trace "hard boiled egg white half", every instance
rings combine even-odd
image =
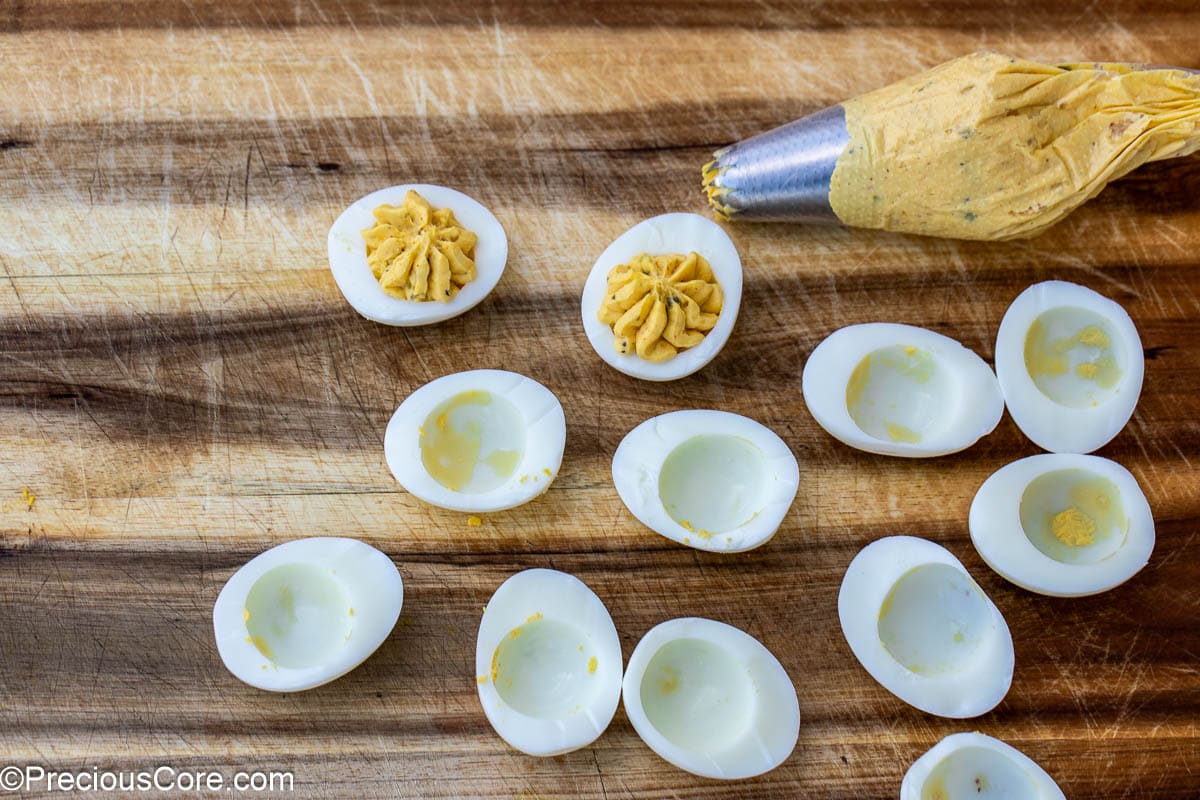
[[[837,608],[844,636],[859,662],[882,686],[907,703],[927,713],[954,718],[978,717],[1001,702],[1010,687],[1014,666],[1014,650],[1009,630],[1000,612],[954,556],[936,543],[913,537],[897,536],[880,539],[864,547],[852,561],[842,581]]]
[[[1035,762],[1023,753],[1005,742],[979,732],[953,734],[944,738],[912,764],[902,780],[899,800],[1066,800],[1064,794],[1053,779]]]
[[[539,383],[520,374],[497,370],[476,370],[443,376],[421,387],[404,400],[393,415],[384,434],[386,462],[397,481],[412,494],[438,507],[467,512],[492,512],[524,504],[546,491],[560,468],[565,445],[565,418],[561,405],[553,393]]]
[[[284,693],[309,689],[334,680],[365,661],[389,635],[399,616],[403,599],[403,584],[397,568],[385,554],[362,542],[346,538],[320,537],[290,541],[266,551],[245,564],[229,579],[217,597],[212,616],[217,646],[224,665],[240,680],[262,689]]]
[[[495,287],[504,271],[508,253],[508,244],[504,230],[494,215],[478,201],[459,191],[441,186],[425,184],[404,184],[379,190],[356,200],[335,221],[328,234],[328,250],[330,266],[335,281],[345,298],[360,315],[375,322],[396,326],[415,326],[440,322],[462,314],[482,301]],[[450,208],[461,226],[478,236],[474,254],[476,278],[468,283],[449,301],[413,301],[395,298],[384,292],[367,262],[367,249],[361,231],[376,225],[373,210],[383,204],[402,206],[408,190],[416,191],[435,208]]]
[[[993,570],[1020,587],[1043,594],[1063,597],[1095,594],[1116,587],[1136,574],[1148,561],[1155,544],[1154,523],[1150,507],[1135,478],[1122,465],[1098,456],[1071,454],[1040,454],[1009,463],[990,476],[978,490],[970,508],[969,527],[977,551]]]
[[[682,618],[661,623],[647,632],[634,649],[627,668],[622,691],[624,708],[633,727],[650,748],[669,763],[705,778],[742,779],[759,775],[777,767],[790,755],[798,738],[800,721],[799,706],[794,686],[779,661],[757,640],[733,626],[703,618]]]
[[[996,376],[980,357],[949,337],[921,328],[901,324],[871,323],[845,327],[831,334],[814,349],[803,370],[802,389],[805,402],[819,425],[835,438],[855,448],[878,454],[912,457],[937,456],[963,450],[994,429],[1002,416],[1004,406]]]
[[[737,318],[742,295],[743,278],[740,257],[731,239],[719,225],[700,215],[688,213],[669,213],[647,219],[630,228],[607,247],[594,264],[584,287],[581,306],[584,329],[591,345],[604,361],[624,374],[651,381],[670,381],[692,374],[713,360],[728,340]],[[641,358],[636,353],[620,354],[614,349],[614,329],[597,318],[607,287],[607,276],[611,269],[640,255],[686,254],[693,251],[707,260],[723,294],[723,306],[716,323],[699,344],[681,351],[669,360],[655,363]]]
[[[717,552],[738,552],[758,547],[772,537],[789,509],[798,489],[799,467],[789,447],[769,429],[755,421],[733,413],[709,410],[687,410],[660,415],[643,422],[623,438],[614,455],[611,471],[619,496],[632,513],[644,524],[661,535],[694,548]]]
[[[481,704],[492,727],[509,745],[531,756],[559,755],[591,744],[608,726],[619,702],[622,674],[622,657],[618,634],[603,602],[582,582],[569,574],[547,569],[532,569],[514,574],[498,588],[486,606],[479,629],[476,654],[476,679]]]
[[[1085,287],[1061,281],[1049,281],[1030,286],[1016,298],[1003,317],[997,336],[995,352],[997,374],[1007,406],[1017,426],[1038,446],[1056,453],[1089,453],[1101,447],[1117,435],[1131,417],[1141,391],[1144,368],[1143,346],[1132,320],[1120,305]]]

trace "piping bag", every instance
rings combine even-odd
[[[1047,65],[990,52],[977,52],[719,150],[703,169],[704,190],[717,216],[732,221],[824,222],[939,237],[986,240],[1025,238],[1042,232],[1120,177],[1148,162],[1200,152],[1200,71],[1109,62]]]

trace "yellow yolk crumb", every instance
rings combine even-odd
[[[244,622],[248,622],[251,617],[249,610],[244,608],[243,614]]]
[[[548,477],[553,477],[553,474],[549,468],[543,468],[543,473]]]
[[[921,435],[902,425],[885,421],[885,428],[890,439],[895,442],[916,443],[921,440]]]
[[[356,614],[353,607],[350,607],[348,611],[348,615],[352,617]]]
[[[1064,544],[1074,547],[1086,546],[1093,543],[1097,527],[1095,521],[1089,516],[1075,507],[1070,507],[1060,512],[1053,517],[1051,527],[1054,537]]]
[[[598,659],[594,656],[589,659],[588,665],[588,670],[589,674],[593,674],[597,671],[598,665]]]
[[[450,301],[463,286],[476,278],[475,251],[478,236],[460,225],[450,208],[435,209],[416,191],[408,190],[401,206],[381,205],[374,209],[375,225],[361,232],[367,248],[367,262],[383,291],[398,299],[418,301]]]
[[[723,306],[723,293],[708,262],[695,252],[686,255],[672,254],[653,256],[642,254],[610,270],[605,298],[598,312],[598,319],[613,328],[615,349],[622,354],[636,353],[640,358],[654,363],[670,360],[682,350],[696,346],[715,325]]]
[[[661,678],[658,687],[661,694],[666,695],[673,693],[679,688],[679,678],[675,670],[669,667],[665,667]]]
[[[247,637],[247,639],[252,643],[260,653],[269,659],[273,659],[273,655],[269,646],[261,636]]]
[[[467,523],[469,527],[479,527],[482,525],[483,521],[481,517],[474,515],[468,517]]]
[[[1101,348],[1107,348],[1110,344],[1109,339],[1105,333],[1097,326],[1087,326],[1079,332],[1077,337],[1079,342],[1085,345]]]
[[[536,612],[527,618],[526,623],[527,624],[543,619],[543,614],[540,612]]]
[[[36,498],[33,492],[26,487],[22,489],[21,496],[27,507],[27,509],[31,510],[36,502]]]
[[[477,676],[477,683],[482,684],[487,682],[488,678],[488,676]]]
[[[678,522],[683,528],[689,531],[694,531],[693,525],[690,521],[686,520],[682,520]]]

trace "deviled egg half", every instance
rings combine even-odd
[[[980,357],[954,340],[932,331],[903,324],[870,323],[849,326],[835,331],[816,347],[803,368],[802,390],[805,403],[820,426],[843,443],[871,453],[909,457],[928,457],[953,453],[969,447],[996,427],[1005,409],[996,376]]]
[[[854,557],[842,581],[837,608],[844,636],[859,662],[882,686],[907,703],[923,711],[949,718],[969,718],[988,712],[1002,700],[1011,685],[1014,666],[1014,651],[1010,632],[1000,612],[954,556],[936,543],[913,537],[899,536],[882,538],[866,546]]]
[[[477,639],[476,679],[480,701],[491,726],[509,745],[529,755],[546,756],[561,754],[589,745],[608,727],[619,702],[622,674],[622,657],[618,634],[603,602],[582,582],[569,574],[547,569],[530,569],[511,576],[497,589],[484,610]]]
[[[319,537],[290,541],[263,552],[237,570],[218,594],[212,615],[218,652],[229,671],[247,684],[270,691],[289,692],[311,689],[340,677],[366,660],[385,640],[398,620],[403,600],[402,576],[386,554],[360,541],[347,538]]]
[[[735,627],[705,618],[680,618],[661,623],[647,632],[635,647],[626,669],[622,693],[625,712],[638,734],[655,753],[678,768],[707,778],[732,779],[750,778],[776,768],[790,755],[798,739],[800,716],[795,688],[781,664],[759,641]]]
[[[390,470],[400,485],[419,498],[438,507],[467,512],[489,512],[515,507],[533,499],[548,490],[561,465],[565,444],[565,418],[561,405],[553,393],[539,383],[520,374],[497,370],[477,370],[446,375],[422,386],[404,400],[390,419],[384,436],[385,457]]]
[[[343,296],[360,315],[375,322],[396,326],[414,326],[436,323],[460,315],[481,302],[498,283],[507,263],[508,245],[505,233],[495,216],[478,201],[455,189],[429,184],[405,184],[381,189],[356,200],[336,219],[328,234],[328,250],[331,272]],[[386,230],[397,234],[388,238],[382,231],[388,220],[404,219],[404,224]],[[402,214],[409,205],[415,207],[412,215]],[[445,273],[439,285],[438,273]]]
[[[740,552],[760,546],[774,535],[796,495],[799,479],[799,466],[789,447],[772,431],[754,420],[732,413],[712,410],[686,410],[659,415],[640,424],[625,436],[613,456],[612,471],[615,486],[624,504],[642,523],[666,538],[702,550],[718,552]]]
[[[944,738],[914,762],[904,776],[900,791],[900,800],[1065,800],[1065,795],[1052,778],[1035,762],[1019,750],[998,739],[977,732],[953,734]]]
[[[731,239],[720,226],[699,214],[669,213],[641,221],[613,241],[595,262],[584,287],[581,306],[584,329],[593,349],[609,364],[626,375],[653,381],[670,381],[690,375],[711,362],[727,342],[737,318],[742,295],[743,278],[740,257]]]
[[[1090,595],[1109,590],[1132,578],[1147,563],[1155,545],[1155,526],[1149,505],[1133,474],[1117,463],[1097,456],[1073,454],[1040,454],[1016,461],[999,469],[982,484],[972,503],[968,519],[972,540],[981,557],[992,569],[1016,585],[1039,594],[1066,597]]]
[[[1063,453],[1090,453],[1113,439],[1130,419],[1141,391],[1145,359],[1140,338],[1132,320],[1120,305],[1086,287],[1062,281],[1049,281],[1030,286],[1015,299],[1000,323],[995,350],[996,370],[1007,407],[1015,423],[1030,440],[1047,451]]]

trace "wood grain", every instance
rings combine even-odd
[[[57,769],[148,767],[294,770],[299,797],[614,798],[894,797],[907,764],[944,734],[974,728],[1006,739],[1046,766],[1070,797],[1161,799],[1200,796],[1200,572],[1195,557],[1200,488],[1200,159],[1162,163],[1121,182],[1043,238],[993,246],[821,228],[731,226],[747,270],[739,325],[721,356],[697,376],[669,385],[643,384],[611,371],[589,349],[578,321],[578,295],[592,259],[620,231],[650,213],[703,209],[697,170],[712,148],[981,46],[1044,59],[1115,59],[1199,66],[1200,12],[1192,2],[1032,3],[907,2],[649,3],[259,3],[47,0],[0,7],[0,568],[0,760]],[[800,396],[800,367],[817,342],[843,324],[888,319],[933,327],[989,357],[1004,308],[1026,284],[1050,277],[1084,283],[1125,305],[1146,345],[1146,388],[1130,426],[1101,453],[1130,467],[1148,495],[1159,531],[1152,563],[1127,586],[1089,600],[1051,600],[1019,591],[986,569],[970,545],[965,522],[972,493],[993,469],[1036,451],[1009,420],[967,453],[920,463],[872,457],[838,445],[815,425]],[[665,765],[639,741],[622,713],[592,748],[542,761],[511,752],[491,731],[474,696],[473,647],[481,606],[507,574],[534,565],[575,572],[609,604],[627,657],[640,635],[664,618],[701,614],[743,627],[776,653],[797,684],[803,718],[799,747],[782,767],[759,779],[723,786]],[[861,545],[892,532],[926,536],[951,548],[1005,613],[1018,649],[1014,688],[996,712],[964,724],[923,715],[887,694],[860,669],[838,631],[835,597],[844,568]],[[407,583],[402,623],[374,657],[334,685],[283,697],[246,688],[222,668],[211,633],[211,605],[238,565],[270,545],[314,533],[358,536],[393,556]],[[464,515],[429,508],[398,489],[382,462],[381,431],[396,404],[427,379],[458,370],[502,366],[536,377],[559,395],[568,415],[568,444],[561,474],[544,498],[469,529]],[[801,460],[801,492],[776,539],[755,552],[724,558],[677,547],[641,527],[618,501],[607,470],[623,433],[656,412],[714,406],[754,416],[781,434]],[[428,329],[391,330],[358,318],[339,295],[325,267],[324,232],[346,203],[379,186],[418,180],[455,185],[489,204],[510,233],[509,270],[492,296],[469,315]]]

